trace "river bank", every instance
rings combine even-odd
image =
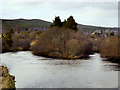
[[[7,88],[15,89],[15,80],[14,82],[15,76],[10,75],[8,70],[7,67],[1,66],[0,67],[0,89],[5,89],[3,88],[9,89]]]

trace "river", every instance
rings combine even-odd
[[[89,59],[68,60],[64,60],[60,59],[61,60],[48,58],[33,55],[32,52],[28,51],[20,51],[22,52],[11,53],[13,52],[0,54],[1,62],[2,60],[2,65],[7,66],[9,70],[10,74],[15,76],[15,80],[16,88],[117,88],[118,86],[118,64],[109,62],[104,60],[100,57],[99,53],[96,53],[92,55],[91,54]]]

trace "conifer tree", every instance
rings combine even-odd
[[[73,16],[70,16],[65,23],[64,26],[66,28],[77,30],[77,24],[74,19]]]
[[[54,18],[56,19],[54,20],[53,21],[53,22],[51,26],[52,27],[61,27],[62,25],[61,20],[59,16],[58,16]]]

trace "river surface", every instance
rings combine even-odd
[[[28,51],[20,51],[22,52],[11,53],[13,52],[0,54],[1,60],[3,65],[8,67],[10,74],[14,75],[16,83],[15,83],[17,88],[117,88],[118,86],[118,64],[109,62],[102,59],[98,53],[92,55],[91,54],[89,59],[67,60],[62,60],[47,58],[33,55],[32,52]]]

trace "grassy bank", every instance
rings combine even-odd
[[[9,74],[7,67],[1,66],[0,67],[0,89],[5,89],[6,87],[6,89],[10,88],[11,89],[15,89],[15,80],[14,82],[15,77]]]

